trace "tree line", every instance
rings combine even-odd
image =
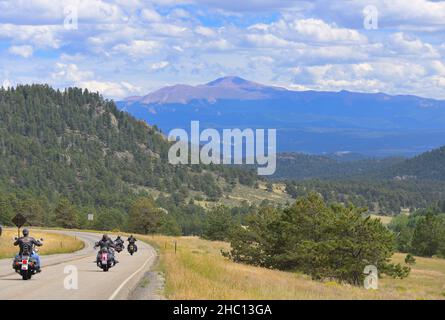
[[[445,201],[440,201],[436,204],[426,209],[420,209],[409,215],[400,215],[392,219],[389,227],[396,235],[396,244],[399,251],[425,257],[430,257],[434,256],[445,257]]]

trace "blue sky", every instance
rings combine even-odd
[[[65,0],[59,1],[41,0],[0,1],[0,85],[7,86],[19,83],[48,83],[55,87],[78,86],[100,91],[105,97],[119,99],[128,96],[145,94],[166,85],[181,83],[197,84],[207,82],[221,76],[236,75],[258,82],[277,85],[296,90],[345,90],[399,94],[410,94],[445,99],[445,1],[409,0],[324,1],[264,0],[238,1],[230,0],[154,0],[150,1],[134,0]],[[378,28],[369,30],[364,27],[365,8],[371,5],[378,11]],[[77,14],[77,28],[66,27],[64,23],[72,10]]]

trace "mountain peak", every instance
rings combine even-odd
[[[231,86],[250,85],[254,83],[240,77],[236,76],[229,76],[225,77],[222,77],[212,81],[206,84],[206,86]]]
[[[166,104],[173,103],[186,104],[191,101],[195,100],[213,103],[219,100],[259,100],[269,98],[277,94],[280,94],[287,89],[275,87],[271,87],[247,80],[237,76],[228,76],[219,78],[208,83],[195,86],[185,85],[176,85],[162,88],[143,97],[137,98],[127,99],[127,103],[157,104]]]

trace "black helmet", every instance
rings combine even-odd
[[[108,238],[107,234],[103,234],[103,238],[104,240],[108,239]]]
[[[23,236],[27,237],[29,234],[29,230],[25,228],[24,230],[23,228],[22,234],[23,232]]]

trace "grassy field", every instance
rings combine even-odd
[[[84,244],[83,242],[70,236],[66,235],[30,229],[30,235],[37,239],[43,238],[44,240],[43,246],[39,248],[39,254],[42,255],[62,253],[68,253],[73,252],[79,250],[83,248]],[[7,229],[3,230],[3,234],[0,238],[0,259],[13,257],[18,251],[18,247],[13,246],[13,240],[17,235],[17,229]]]
[[[220,249],[228,250],[228,243],[207,241],[194,237],[181,237],[177,238],[161,236],[150,236],[143,239],[156,245],[161,255],[159,267],[166,275],[166,285],[165,294],[168,299],[413,299],[445,299],[445,260],[437,259],[416,258],[417,262],[412,269],[411,275],[407,279],[397,280],[386,277],[379,280],[379,290],[373,291],[332,282],[317,282],[302,274],[260,268],[234,263],[221,256]],[[403,262],[405,255],[396,254],[393,259],[397,262]],[[177,245],[177,252],[175,253],[175,241]]]
[[[384,216],[372,214],[370,216],[373,218],[379,219],[382,223],[382,224],[387,225],[392,222],[393,217],[389,216]]]

